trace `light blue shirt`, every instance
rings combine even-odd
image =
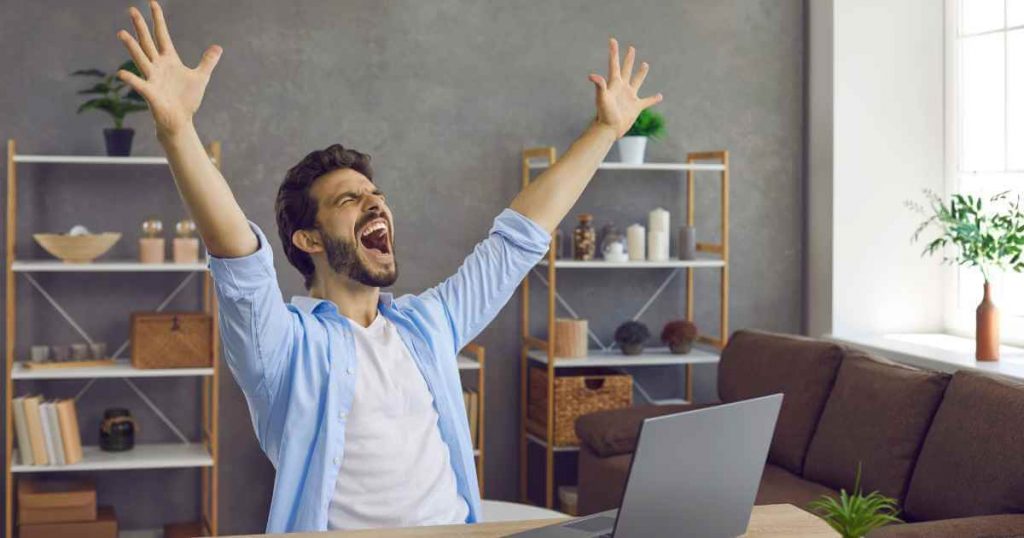
[[[331,301],[302,296],[293,297],[290,304],[285,303],[277,281],[270,244],[259,227],[249,222],[259,241],[258,251],[239,258],[208,257],[219,304],[219,324],[225,360],[246,397],[258,442],[277,471],[267,526],[267,533],[326,530],[328,509],[335,483],[344,453],[346,419],[353,401],[357,367],[353,336],[348,321]],[[456,355],[498,314],[531,268],[540,261],[549,246],[551,235],[536,223],[510,208],[497,216],[487,238],[478,244],[454,275],[422,293],[395,297],[382,291],[377,309],[394,324],[428,385],[438,414],[439,433],[448,448],[459,494],[465,498],[469,507],[467,523],[480,521],[480,498]]]

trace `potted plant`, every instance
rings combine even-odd
[[[124,119],[127,114],[148,109],[148,105],[142,96],[116,77],[116,69],[112,75],[96,69],[75,70],[71,75],[99,78],[91,87],[78,91],[80,95],[96,95],[78,106],[78,113],[88,110],[99,110],[110,114],[114,121],[114,128],[104,128],[107,156],[130,156],[134,130],[123,126]],[[118,69],[123,69],[137,75],[142,76],[134,62],[129,60],[121,65]]]
[[[617,143],[621,162],[631,164],[643,164],[645,151],[648,138],[661,139],[665,136],[665,120],[661,114],[650,109],[644,109],[638,116],[629,130]]]
[[[897,516],[899,512],[898,504],[895,499],[885,496],[876,491],[864,496],[860,486],[861,469],[859,464],[852,495],[848,494],[845,489],[841,489],[838,499],[826,494],[807,506],[820,516],[844,538],[862,538],[875,529],[891,523],[903,522]]]
[[[645,344],[650,336],[649,330],[645,324],[635,321],[627,321],[619,326],[616,330],[614,336],[616,342],[625,355],[636,355],[642,352]]]
[[[994,271],[1024,271],[1024,262],[1021,258],[1024,245],[1024,213],[1019,195],[1011,201],[1008,190],[992,196],[988,201],[997,209],[987,210],[981,197],[954,193],[947,202],[933,192],[925,190],[930,206],[929,211],[919,204],[907,201],[908,208],[929,216],[914,232],[912,240],[917,241],[925,230],[931,227],[938,228],[939,236],[929,241],[922,254],[932,255],[948,246],[953,247],[955,255],[950,257],[943,253],[942,262],[978,268],[984,278],[983,297],[976,311],[976,359],[982,361],[999,360],[999,313],[991,298],[990,279]]]
[[[665,325],[661,334],[661,341],[669,346],[671,353],[678,354],[688,354],[698,334],[698,330],[695,324],[687,320],[674,320]]]

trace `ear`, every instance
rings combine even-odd
[[[301,250],[309,254],[323,252],[324,250],[319,230],[296,230],[292,236],[292,243]]]

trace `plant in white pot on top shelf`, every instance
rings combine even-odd
[[[661,114],[650,109],[644,109],[638,116],[629,130],[617,143],[621,162],[629,164],[642,164],[644,160],[645,150],[648,139],[662,139],[665,134],[665,119]]]
[[[1019,194],[1011,200],[1008,190],[992,196],[987,201],[995,207],[985,207],[982,197],[954,193],[948,201],[933,192],[925,190],[930,208],[908,201],[906,207],[929,217],[913,233],[913,241],[917,241],[922,233],[929,228],[937,228],[940,234],[928,243],[921,255],[942,254],[942,262],[979,269],[984,280],[983,298],[976,311],[976,360],[993,361],[999,359],[999,312],[991,298],[990,279],[996,271],[1024,272],[1024,211]],[[955,255],[947,256],[944,249],[951,246]]]
[[[96,78],[100,79],[91,86],[77,92],[78,94],[94,96],[82,103],[77,109],[78,113],[88,110],[98,110],[108,113],[114,121],[114,127],[104,129],[107,156],[130,156],[134,130],[122,125],[127,114],[148,109],[148,105],[142,96],[119,79],[116,74],[118,70],[122,69],[141,77],[141,73],[133,61],[125,61],[112,75],[97,69],[86,69],[74,71],[71,75]]]

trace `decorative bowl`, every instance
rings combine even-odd
[[[49,253],[67,263],[89,263],[106,253],[120,238],[122,234],[115,232],[104,232],[106,233],[74,235],[65,234],[43,233],[32,234],[35,241]]]

